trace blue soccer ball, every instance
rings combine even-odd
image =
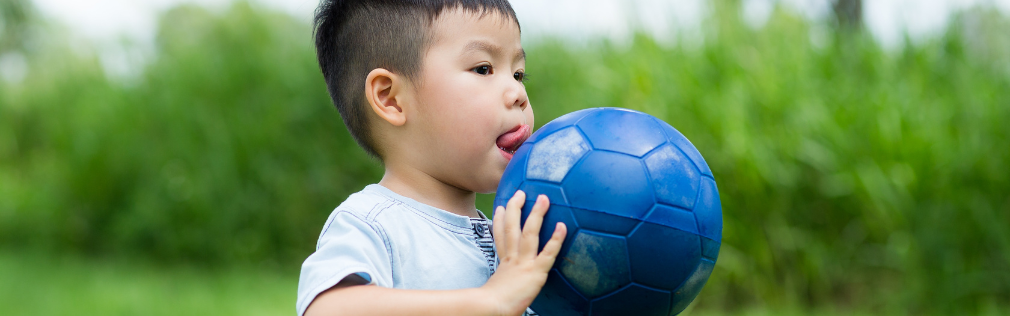
[[[519,188],[528,194],[521,217],[524,224],[538,194],[547,195],[551,203],[540,234],[540,250],[550,237],[557,222],[564,222],[568,228],[568,234],[544,287],[530,307],[543,316],[570,315],[673,315],[682,311],[697,295],[713,270],[721,243],[722,217],[718,191],[711,171],[695,147],[678,131],[663,121],[642,112],[616,108],[593,108],[570,113],[544,125],[519,148],[505,170],[497,191],[495,206],[504,206]]]

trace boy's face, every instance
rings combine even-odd
[[[525,72],[525,55],[521,46],[519,28],[511,19],[495,13],[481,15],[460,10],[449,10],[440,15],[432,25],[432,44],[423,57],[420,80],[414,85],[417,105],[414,117],[408,121],[417,155],[411,155],[420,170],[440,181],[463,190],[486,193],[494,191],[515,148],[528,137],[535,120],[522,79]]]

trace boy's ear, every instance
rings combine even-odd
[[[365,94],[368,102],[371,108],[379,117],[395,126],[402,126],[406,121],[406,116],[404,110],[406,98],[406,87],[407,83],[404,78],[385,69],[377,68],[369,72],[366,78],[365,85]]]

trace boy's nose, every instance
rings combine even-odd
[[[521,110],[525,110],[528,105],[528,98],[524,88],[523,88],[519,82],[515,83],[521,87],[510,87],[506,90],[505,95],[505,104],[510,107],[517,107]]]

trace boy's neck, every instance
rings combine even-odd
[[[467,191],[439,180],[419,170],[411,168],[398,168],[386,165],[385,172],[379,184],[396,193],[434,207],[459,215],[469,217],[480,217],[479,212],[475,207],[476,193],[471,191]]]

